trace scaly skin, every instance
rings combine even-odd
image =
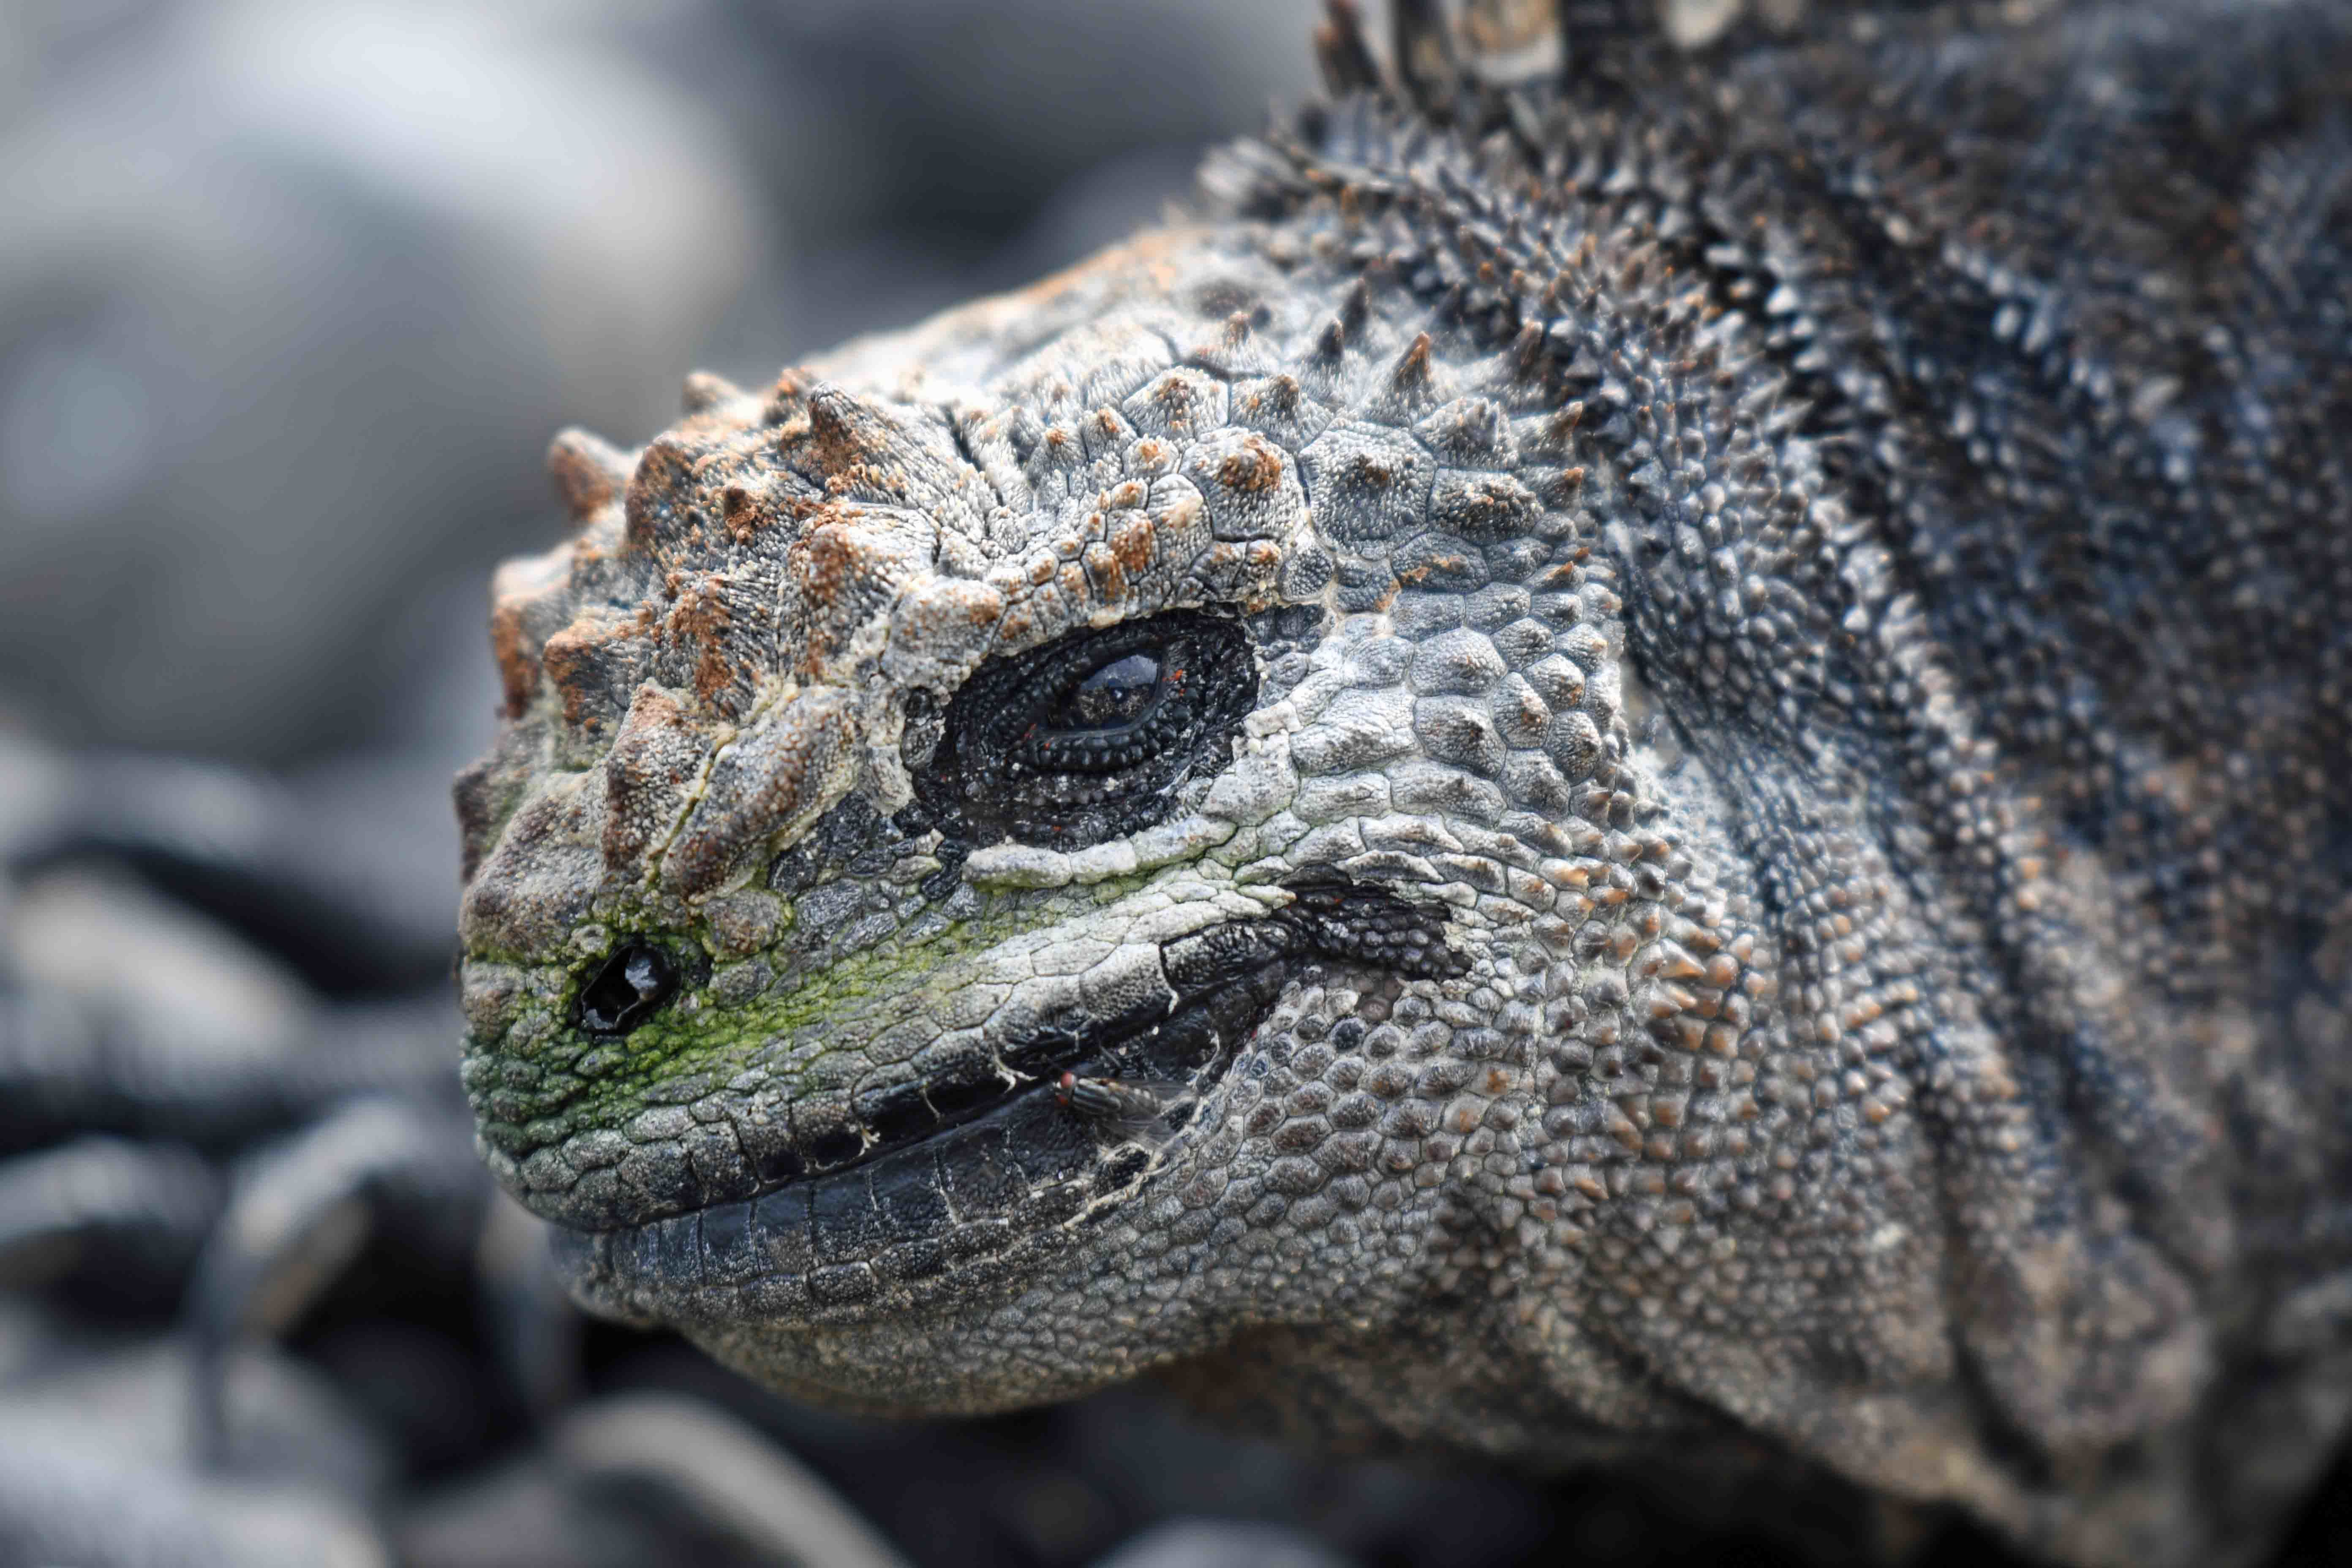
[[[2327,6],[1909,9],[1862,29],[1831,8],[1785,36],[1743,22],[1689,54],[1631,24],[1571,32],[1565,72],[1496,86],[1494,8],[1453,37],[1404,5],[1404,83],[1379,83],[1343,13],[1324,42],[1336,100],[1210,165],[1203,213],[1024,291],[846,348],[753,395],[698,377],[685,420],[634,456],[567,434],[552,459],[578,537],[500,574],[494,623],[510,720],[495,753],[464,778],[466,1080],[499,1178],[570,1236],[577,1291],[601,1311],[677,1325],[727,1362],[798,1395],[890,1411],[997,1410],[1164,1369],[1202,1399],[1318,1436],[1444,1442],[1542,1463],[1780,1451],[1900,1499],[1955,1500],[2041,1552],[2084,1563],[2237,1561],[2275,1529],[2352,1406],[2352,41]],[[1063,1072],[1162,1087],[1057,1093]]]

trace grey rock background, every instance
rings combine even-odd
[[[765,379],[791,359],[1061,265],[1156,216],[1209,141],[1244,131],[1307,83],[1306,5],[1250,0],[15,0],[0,9],[0,703],[58,742],[298,765],[352,749],[398,750],[455,765],[485,741],[492,688],[479,627],[487,568],[557,533],[539,457],[560,425],[583,422],[630,445],[667,423],[687,369]]]

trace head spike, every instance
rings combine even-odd
[[[1226,378],[1234,378],[1265,374],[1276,368],[1252,328],[1249,313],[1236,310],[1224,317],[1214,338],[1193,348],[1184,358],[1183,363],[1200,366]]]
[[[1460,87],[1460,73],[1450,26],[1435,0],[1391,0],[1394,62],[1400,77],[1414,102],[1432,121],[1449,121]]]
[[[933,408],[914,407],[856,393],[830,381],[814,383],[806,395],[805,422],[790,421],[776,431],[779,449],[792,473],[824,496],[877,505],[923,509],[946,526],[970,537],[985,525],[976,500],[986,485],[956,448],[954,429],[947,416]]]
[[[1559,471],[1542,481],[1538,488],[1538,494],[1546,505],[1557,510],[1567,510],[1577,505],[1587,472],[1582,467],[1572,467]]]
[[[509,559],[499,567],[492,579],[490,630],[493,653],[500,670],[506,718],[519,718],[529,709],[541,679],[541,655],[547,638],[565,625],[572,610],[568,589],[572,550],[567,545],[544,554]]]
[[[1344,359],[1346,338],[1341,319],[1334,318],[1327,321],[1317,336],[1310,351],[1308,364],[1313,370],[1328,374],[1338,374]]]
[[[805,412],[806,384],[798,372],[786,370],[770,390],[767,403],[763,405],[760,422],[763,426],[773,427],[786,425]]]
[[[551,443],[546,460],[549,474],[558,496],[575,522],[583,521],[620,495],[627,483],[632,468],[628,456],[592,433],[577,426],[562,430]]]
[[[724,378],[709,372],[693,371],[685,377],[681,395],[682,411],[688,415],[701,413],[742,396],[741,390]]]
[[[1354,92],[1379,89],[1381,84],[1379,69],[1366,41],[1360,10],[1352,0],[1326,0],[1327,20],[1317,27],[1314,37],[1317,60],[1327,94],[1336,99]]]
[[[819,458],[829,467],[843,466],[880,444],[883,433],[874,414],[856,395],[834,383],[821,382],[809,391],[807,401],[811,435],[817,446]]]
[[[1298,367],[1297,375],[1301,384],[1312,395],[1328,399],[1336,394],[1342,384],[1346,340],[1341,321],[1335,317],[1328,321],[1317,334],[1306,359]]]
[[[834,494],[854,493],[872,500],[906,500],[911,478],[907,466],[915,450],[898,424],[885,409],[832,382],[819,382],[809,391],[806,406],[809,419],[806,446],[796,454],[793,466],[807,479]]]
[[[1456,41],[1467,75],[1488,87],[1506,88],[1558,74],[1562,47],[1563,5],[1547,5],[1538,0],[1462,0],[1457,8]]]
[[[1417,334],[1393,369],[1391,379],[1391,389],[1402,397],[1427,392],[1432,385],[1431,354],[1433,341],[1430,333],[1423,331]]]
[[[674,427],[650,441],[640,456],[622,500],[626,521],[625,540],[630,550],[650,551],[666,532],[674,537],[685,526],[688,513],[677,504],[689,493],[695,460],[700,454],[680,427]]]
[[[1395,363],[1384,384],[1371,400],[1370,413],[1381,420],[1410,424],[1443,400],[1432,360],[1433,338],[1428,331],[1418,333]]]
[[[1519,384],[1532,384],[1538,380],[1544,356],[1545,331],[1535,321],[1525,321],[1519,328],[1512,346],[1512,382]]]
[[[1434,313],[1436,321],[1450,327],[1461,325],[1467,318],[1470,287],[1467,279],[1454,281],[1438,300]]]
[[[1371,306],[1370,293],[1368,281],[1360,275],[1344,296],[1339,314],[1335,322],[1343,341],[1355,339],[1360,335],[1370,315]]]

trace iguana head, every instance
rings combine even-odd
[[[1615,597],[1574,455],[1579,418],[1505,336],[1293,232],[1239,222],[1157,235],[1035,288],[792,372],[756,395],[697,379],[685,420],[632,456],[568,433],[551,459],[578,535],[500,574],[493,621],[509,713],[498,752],[464,779],[466,1078],[498,1173],[535,1212],[588,1237],[582,1278],[609,1307],[681,1324],[769,1377],[887,1404],[979,1407],[1105,1380],[1260,1321],[1391,1310],[1438,1258],[1423,1246],[1462,1165],[1530,1186],[1515,1129],[1571,1062],[1528,1053],[1543,1017],[1587,1016],[1594,965],[1619,975],[1613,1006],[1638,1013],[1656,983],[1735,980],[1644,961],[1690,919],[1661,896],[1672,852],[1629,774]],[[1085,1117],[1055,1090],[1063,1073],[1160,1084],[1170,1110],[1149,1130]],[[1615,1037],[1596,1021],[1563,1048],[1580,1059]],[[1558,1173],[1526,1198],[1563,1225]]]

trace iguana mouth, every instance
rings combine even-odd
[[[1045,1094],[1063,1072],[1171,1080],[1214,1076],[1262,1020],[1287,976],[1287,958],[1277,935],[1254,921],[1222,925],[1171,944],[1162,962],[1173,971],[1200,961],[1187,947],[1205,940],[1228,951],[1214,979],[1194,990],[1172,992],[1112,1017],[1040,1027],[991,1058],[972,1058],[932,1078],[906,1079],[853,1096],[846,1106],[850,1120],[796,1146],[781,1149],[761,1160],[761,1197],[792,1186],[841,1178],[975,1122],[994,1119],[1016,1102]]]
[[[1104,1136],[1055,1099],[1062,1074],[1191,1083],[1206,1100],[1297,971],[1313,961],[1410,977],[1460,974],[1468,962],[1444,941],[1442,910],[1325,872],[1293,882],[1294,903],[1268,918],[1223,922],[1169,942],[1160,952],[1166,991],[1114,1016],[1040,1026],[986,1061],[857,1093],[847,1103],[849,1119],[757,1157],[761,1186],[750,1195],[594,1233],[566,1232],[563,1247],[579,1288],[617,1311],[660,1315],[690,1327],[698,1310],[721,1321],[728,1310],[712,1294],[753,1288],[810,1315],[849,1315],[886,1296],[903,1302],[930,1280],[988,1258],[1066,1222],[1133,1184],[1151,1155],[1133,1141]]]

